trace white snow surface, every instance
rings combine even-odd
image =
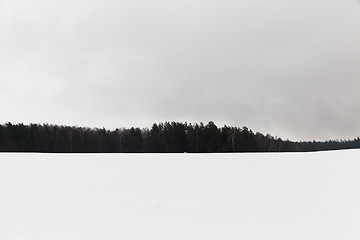
[[[54,154],[4,153],[0,154],[0,240],[241,240],[271,240],[275,239],[308,240],[360,240],[360,150],[355,150],[308,153],[200,154]]]

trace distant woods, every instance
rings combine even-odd
[[[0,151],[5,152],[37,152],[60,153],[180,153],[184,152],[197,153],[238,152],[283,152],[306,151],[314,151],[344,149],[360,148],[360,141],[359,137],[352,140],[336,140],[321,142],[295,142],[259,133],[255,133],[246,127],[239,128],[235,127],[224,126],[220,128],[210,121],[206,125],[202,123],[198,124],[193,124],[174,122],[168,122],[157,124],[153,124],[152,128],[146,128],[142,129],[133,127],[128,129],[124,128],[111,131],[105,129],[62,126],[43,124],[44,125],[33,124],[29,125],[19,124],[14,125],[9,123],[0,126]]]

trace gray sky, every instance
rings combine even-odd
[[[0,122],[46,123],[109,128],[137,126],[150,127],[152,123],[168,121],[207,122],[212,119],[220,128],[223,124],[234,126],[247,126],[253,130],[292,140],[304,140],[345,139],[360,136],[360,3],[355,0],[240,0],[101,0],[65,0],[61,1],[45,0],[0,0]]]

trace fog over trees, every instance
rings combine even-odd
[[[321,142],[316,141],[306,142],[296,142],[275,137],[257,132],[256,133],[244,126],[243,128],[227,126],[218,127],[211,121],[206,124],[196,124],[176,122],[169,122],[153,124],[151,128],[124,128],[112,130],[107,130],[103,128],[90,128],[63,126],[44,124],[32,124],[28,125],[7,123],[0,126],[0,151],[5,152],[37,152],[60,153],[153,153],[179,153],[183,152],[198,153],[237,152],[276,152],[315,151],[360,148],[360,141],[359,137],[351,140],[332,140]]]

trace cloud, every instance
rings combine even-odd
[[[311,139],[348,138],[360,135],[360,129],[357,125],[359,101],[358,95],[360,70],[360,49],[356,47],[360,39],[358,24],[360,20],[359,9],[354,2],[322,1],[307,1],[290,2],[282,0],[270,1],[205,1],[201,0],[169,1],[111,1],[54,1],[36,0],[31,2],[25,1],[2,1],[0,12],[0,63],[2,68],[0,73],[2,122],[42,122],[115,128],[125,126],[150,126],[152,122],[172,120],[194,122],[214,120],[217,124],[246,125],[255,130],[292,139]]]

